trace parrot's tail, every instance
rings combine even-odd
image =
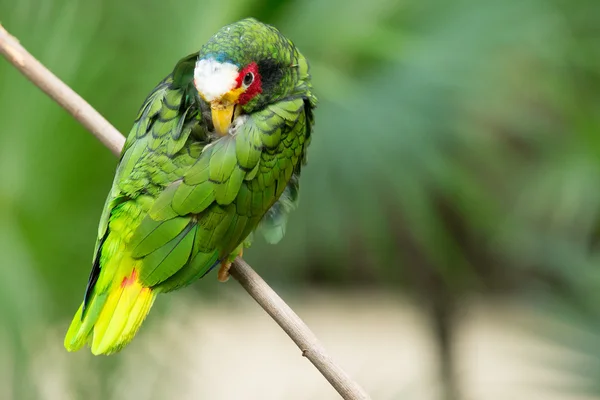
[[[92,353],[96,355],[116,353],[131,341],[150,310],[156,296],[156,292],[140,284],[137,271],[133,268],[131,273],[123,278],[119,283],[113,285],[109,290],[93,295],[82,317],[83,305],[81,305],[72,322],[66,335],[64,343],[65,347],[68,351],[76,351],[82,348],[86,343],[90,345]]]

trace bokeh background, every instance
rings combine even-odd
[[[250,15],[274,24],[295,42],[311,62],[315,89],[320,99],[313,142],[301,183],[301,203],[281,244],[272,247],[259,240],[244,257],[297,310],[346,369],[377,399],[600,399],[600,290],[599,251],[600,215],[600,3],[596,0],[422,0],[180,0],[176,2],[153,0],[0,0],[0,21],[22,44],[101,112],[122,132],[127,132],[144,97],[183,56],[197,50],[220,26]],[[335,399],[337,395],[269,318],[233,280],[223,286],[211,275],[186,290],[161,298],[134,342],[121,354],[107,358],[63,351],[61,339],[80,300],[88,275],[98,220],[117,160],[68,115],[4,61],[0,62],[0,399]]]

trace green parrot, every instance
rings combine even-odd
[[[91,271],[83,301],[72,321],[64,341],[67,351],[77,351],[88,343],[93,354],[111,354],[119,351],[131,341],[150,310],[157,294],[179,289],[202,277],[219,264],[218,280],[227,281],[230,264],[249,244],[253,230],[261,230],[269,243],[276,243],[284,234],[288,213],[297,206],[300,173],[310,140],[316,99],[312,92],[308,62],[292,42],[273,27],[250,18],[222,27],[199,51],[180,60],[170,75],[160,82],[143,103],[124,146],[111,189],[101,215]]]

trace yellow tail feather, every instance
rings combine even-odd
[[[80,334],[82,323],[83,322],[81,316],[82,315],[83,303],[79,308],[74,317],[69,328],[65,337],[64,344],[65,348],[70,352],[77,351],[83,347],[86,343],[88,335]]]
[[[86,317],[81,320],[82,306],[77,312],[65,337],[65,346],[68,351],[77,351],[86,344],[90,344],[92,353],[96,355],[104,354],[106,355],[116,353],[124,347],[131,341],[150,310],[156,296],[154,291],[141,285],[137,279],[137,274],[134,269],[130,276],[123,279],[121,283],[113,286],[107,296],[95,296],[90,305]],[[96,311],[94,306],[102,308]]]

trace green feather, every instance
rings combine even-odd
[[[219,243],[226,233],[229,227],[236,218],[235,209],[232,205],[224,208],[215,204],[198,222],[199,228],[195,244],[199,251],[208,252],[216,249]]]
[[[258,172],[260,167],[260,163],[257,163],[255,167],[248,173],[244,179],[248,181],[253,180],[256,176]]]
[[[140,273],[140,281],[147,286],[154,286],[165,280],[174,274],[185,265],[189,259],[197,229],[196,224],[189,224],[186,228],[173,239],[158,249],[155,250],[143,259],[142,267]]]
[[[263,200],[264,194],[261,188],[256,184],[251,190],[251,215],[260,215],[266,211],[265,209],[263,212]],[[253,183],[255,182],[257,181],[253,181]]]
[[[146,141],[142,139],[134,142],[130,147],[128,151],[123,154],[121,161],[117,169],[117,176],[113,185],[117,182],[117,177],[122,176],[128,176],[132,175],[134,169],[139,161],[146,150]],[[113,187],[113,190],[118,189],[118,187]]]
[[[167,292],[182,288],[188,285],[204,275],[214,266],[217,261],[218,256],[218,252],[206,253],[198,252],[191,261],[176,273],[155,287],[162,292]]]
[[[212,153],[210,160],[209,173],[209,179],[215,182],[225,182],[231,175],[237,163],[235,144],[236,143],[234,138],[230,136],[225,136],[214,143],[215,148]]]
[[[189,223],[190,218],[179,217],[163,221],[157,221],[148,216],[144,218],[131,239],[130,246],[132,250],[132,257],[136,258],[140,258],[149,254],[155,251],[180,234]]]
[[[149,216],[153,219],[158,221],[161,220],[167,220],[175,217],[179,215],[173,210],[171,203],[173,195],[178,188],[180,182],[175,182],[166,188],[156,200],[153,205],[149,212]]]
[[[209,178],[209,174],[210,158],[212,151],[208,150],[201,154],[201,156],[195,164],[188,170],[184,176],[184,180],[186,184],[191,185],[197,185],[206,182]]]
[[[193,186],[186,185],[185,183],[180,184],[172,199],[172,206],[175,211],[181,215],[185,215],[191,213],[197,214],[203,211],[211,204],[215,201],[215,197],[214,186],[212,182],[205,182],[205,183]]]
[[[259,229],[268,243],[275,244],[281,240],[285,234],[287,222],[289,214],[298,207],[298,193],[299,187],[298,176],[293,176],[283,193],[279,199],[269,210],[262,219],[259,226]]]
[[[237,214],[248,216],[251,215],[252,210],[251,205],[252,197],[252,193],[249,189],[246,183],[241,186],[235,201]]]
[[[236,155],[238,164],[247,170],[256,167],[260,160],[262,145],[260,131],[254,126],[250,125],[246,130],[245,135],[236,135],[235,139],[236,145]]]
[[[275,194],[275,189],[276,189],[274,184],[269,184],[271,185],[266,186],[263,192],[263,200],[262,209],[267,210],[272,206],[276,199]],[[267,175],[272,176],[272,173]]]
[[[240,168],[236,166],[232,172],[229,178],[226,182],[219,184],[215,184],[215,199],[218,204],[229,204],[233,202],[237,195],[244,180],[245,174]]]
[[[192,130],[191,125],[184,128],[184,125],[186,121],[186,117],[190,109],[188,108],[179,119],[177,125],[172,134],[174,140],[168,142],[167,149],[168,154],[174,154],[181,150],[185,144]]]

